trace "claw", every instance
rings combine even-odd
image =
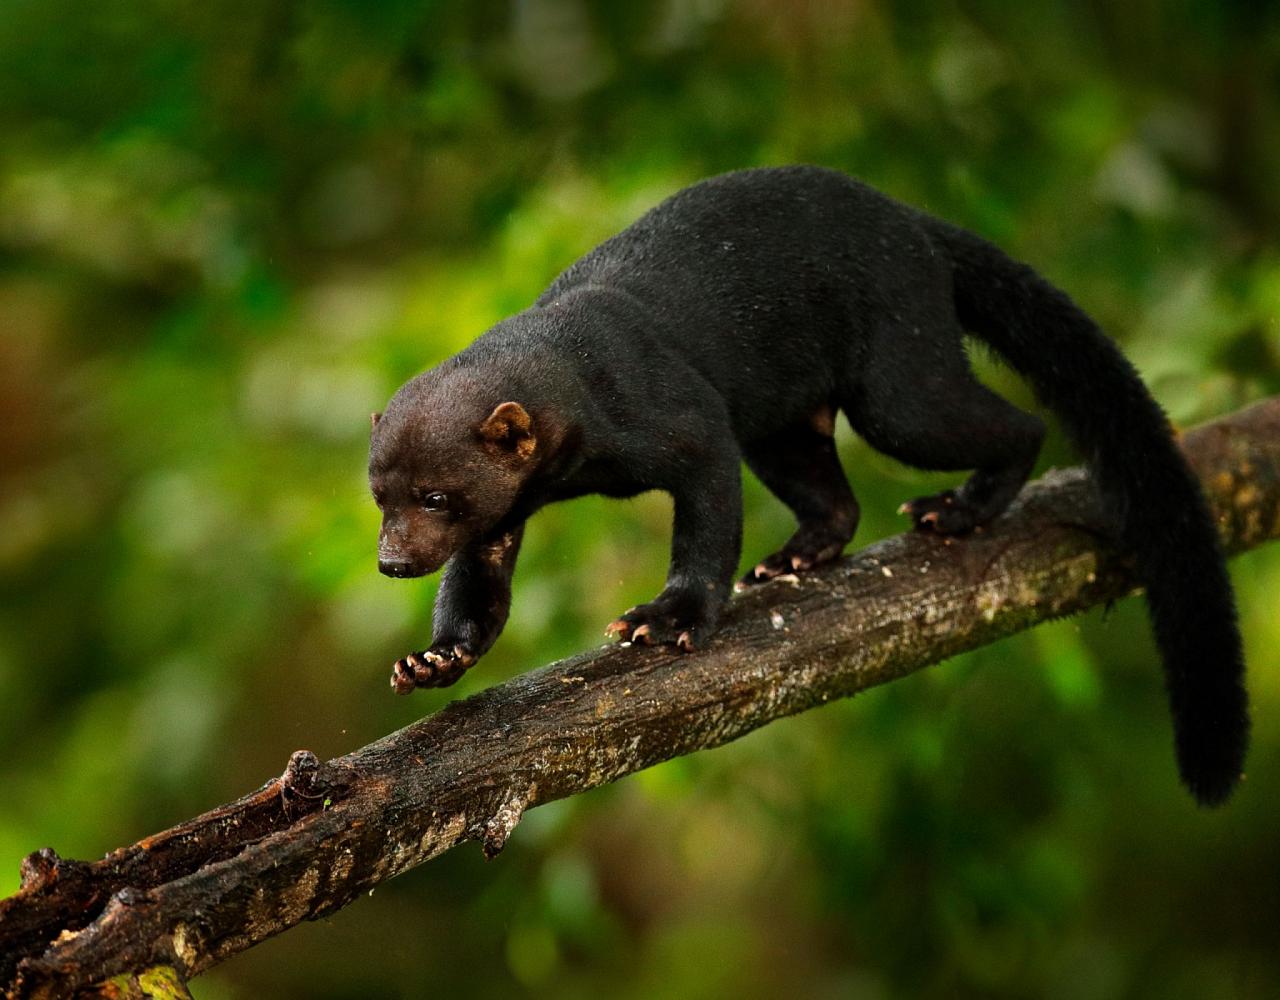
[[[744,593],[749,589],[749,585],[744,580],[740,580],[735,583],[733,589],[735,593]]]
[[[397,660],[394,666],[390,681],[392,689],[399,695],[407,695],[415,689],[416,683],[411,671],[407,670],[403,660]]]
[[[695,647],[690,632],[686,630],[680,633],[676,643],[679,649],[686,653],[694,651]]]
[[[431,654],[424,652],[410,655],[407,659],[414,675],[415,681],[419,686],[424,685],[432,678],[436,664],[431,661]]]
[[[753,569],[752,573],[755,579],[760,580],[765,580],[769,578],[769,570],[765,562],[758,563]]]
[[[912,503],[909,501],[901,504],[897,510],[897,515],[909,514],[912,508]]]
[[[651,630],[650,626],[646,623],[639,626],[631,633],[631,640],[634,642],[641,642],[645,645],[649,645],[652,643]]]
[[[619,637],[625,641],[630,637],[631,625],[623,619],[618,619],[608,625],[605,631],[605,635],[610,638]]]
[[[939,516],[937,512],[929,512],[920,517],[919,522],[920,525],[930,524],[936,527],[938,524]]]

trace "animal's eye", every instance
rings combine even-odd
[[[420,503],[424,510],[431,512],[436,512],[448,510],[448,497],[443,492],[431,492],[422,496]]]

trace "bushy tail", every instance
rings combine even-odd
[[[1249,723],[1242,650],[1231,587],[1210,511],[1198,483],[1174,441],[1167,419],[1126,358],[1071,299],[1025,265],[1014,262],[996,247],[963,230],[930,220],[932,234],[945,248],[953,264],[956,309],[963,328],[984,340],[1030,382],[1041,402],[1061,419],[1070,437],[1084,455],[1105,502],[1121,526],[1121,543],[1134,554],[1138,577],[1145,586],[1156,642],[1162,655],[1180,772],[1185,785],[1202,805],[1216,805],[1228,798],[1241,774],[1248,740]]]

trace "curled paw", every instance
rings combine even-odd
[[[456,682],[478,658],[466,644],[438,644],[425,651],[412,653],[394,662],[390,685],[397,694],[407,694],[417,688],[432,687],[446,687]]]

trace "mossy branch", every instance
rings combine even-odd
[[[726,743],[769,722],[866,689],[1036,624],[1126,595],[1135,585],[1123,559],[1108,545],[1088,479],[1078,469],[1051,473],[1025,489],[1013,509],[988,530],[954,542],[919,533],[890,538],[813,575],[771,582],[734,602],[722,630],[703,652],[686,656],[663,649],[607,647],[534,670],[445,708],[369,746],[324,764],[300,750],[282,775],[246,797],[90,863],[63,860],[47,849],[25,859],[21,891],[0,903],[0,981],[9,997],[172,995],[139,989],[183,989],[183,980],[294,925],[332,913],[386,880],[467,840],[479,840],[488,856],[498,854],[526,809],[589,789],[674,757]],[[1234,553],[1280,536],[1280,403],[1269,400],[1185,435],[1184,446],[1215,508],[1226,547]]]

